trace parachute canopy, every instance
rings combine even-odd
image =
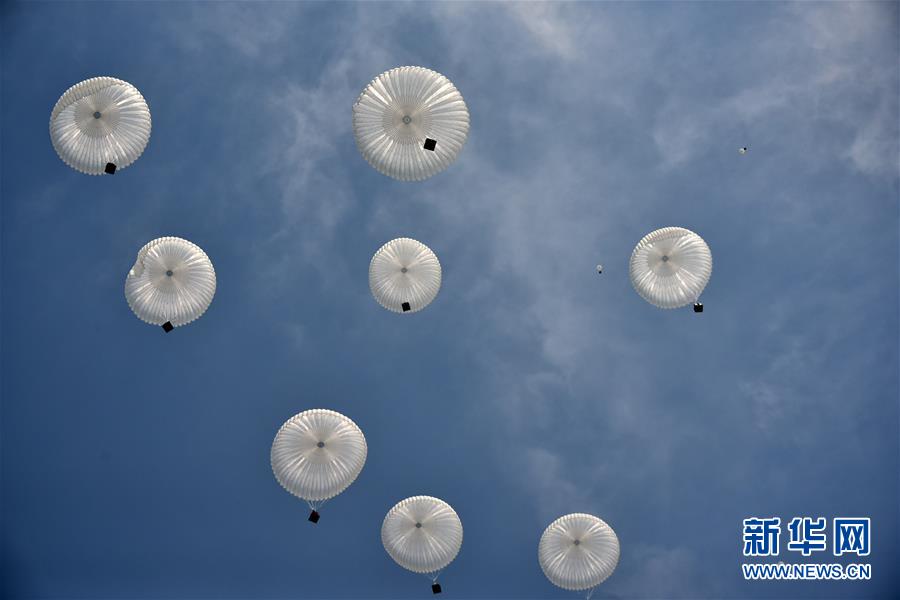
[[[69,88],[57,102],[52,111],[50,122],[50,134],[53,147],[64,162],[75,170],[91,175],[111,174],[130,165],[141,155],[148,143],[151,131],[151,118],[149,109],[141,93],[132,85],[124,81],[109,77],[96,77],[81,82]]]
[[[538,551],[539,563],[545,575],[553,584],[566,590],[577,591],[592,589],[607,579],[615,569],[619,559],[620,549],[618,539],[613,529],[597,516],[581,513],[574,513],[560,517],[548,526],[541,537]]]
[[[308,502],[314,510],[320,503],[341,493],[355,480],[363,468],[367,455],[367,443],[361,430],[351,419],[339,413],[325,409],[311,409],[297,414],[284,423],[275,436],[271,450],[271,465],[276,479],[288,492]]]
[[[456,158],[467,138],[469,127],[469,114],[462,96],[452,83],[441,74],[423,67],[406,66],[392,69],[379,75],[363,90],[353,107],[353,128],[358,148],[365,159],[382,174],[404,181],[424,180],[447,168]]]
[[[398,238],[385,243],[373,256],[369,268],[369,285],[374,298],[386,309],[398,313],[419,311],[432,302],[440,289],[442,273],[440,262],[432,250],[420,242],[409,238]]]
[[[461,521],[450,505],[439,499],[428,496],[414,496],[401,501],[391,508],[384,519],[381,531],[382,541],[386,551],[401,567],[417,573],[428,574],[436,573],[449,565],[454,559],[461,548],[463,533]]]
[[[712,269],[712,257],[709,247],[699,235],[681,227],[667,227],[652,232],[644,237],[636,246],[630,260],[630,277],[635,290],[648,302],[658,307],[667,309],[676,308],[696,302],[708,283]]]
[[[187,324],[201,316],[211,304],[216,288],[216,275],[211,261],[200,247],[186,240],[176,237],[162,237],[147,243],[139,252],[135,263],[127,275],[125,283],[125,297],[130,307],[137,317],[150,324],[161,325],[168,331],[175,327]]]

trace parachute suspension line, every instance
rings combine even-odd
[[[308,520],[313,523],[318,523],[320,516],[318,512],[323,505],[327,502],[327,500],[309,501],[308,499],[307,503],[311,511]]]
[[[317,500],[313,501],[311,500],[307,500],[308,507],[312,510],[317,511],[329,500]]]
[[[596,586],[594,587],[589,589],[586,595],[586,600],[590,600],[595,591],[596,591],[597,587]]]
[[[428,579],[433,583],[436,583],[441,574],[442,574],[444,570],[443,568],[439,570],[431,572],[423,573],[419,573]]]
[[[432,593],[434,594],[438,594],[442,593],[442,589],[440,584],[437,581],[444,569],[440,569],[440,570],[428,573],[420,573],[431,581]]]
[[[320,516],[319,511],[324,504],[328,500],[322,500],[318,501],[306,501],[311,511],[308,520],[313,523],[318,523]]]
[[[741,138],[740,145],[738,149],[739,154],[744,155],[748,153],[751,147],[751,143],[749,132],[749,127],[747,123],[742,120],[740,124],[739,130]]]

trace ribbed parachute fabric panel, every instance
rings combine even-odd
[[[432,302],[440,290],[442,277],[441,264],[433,251],[419,241],[409,238],[398,238],[385,243],[373,256],[369,268],[369,285],[373,296],[381,306],[393,312],[406,314],[420,311]]]
[[[561,588],[573,591],[583,591],[595,588],[608,578],[614,571],[618,563],[620,551],[618,538],[612,528],[596,516],[580,513],[573,513],[559,518],[547,527],[540,540],[538,550],[539,563],[544,573],[551,582]]]
[[[712,254],[706,242],[696,233],[680,227],[666,227],[650,233],[637,244],[630,259],[629,272],[632,284],[637,293],[648,302],[660,308],[669,309],[677,308],[697,302],[709,281],[712,270]]]
[[[50,121],[50,135],[53,146],[60,158],[73,169],[86,174],[99,175],[116,172],[130,165],[140,157],[149,142],[152,125],[149,107],[138,89],[129,83],[112,77],[96,77],[78,83],[67,90],[52,109]]]
[[[387,513],[382,526],[382,541],[386,551],[400,566],[413,572],[436,578],[455,558],[461,547],[463,536],[462,524],[458,516],[449,504],[437,498],[426,496],[416,496],[400,501]]]
[[[405,66],[392,69],[379,75],[363,90],[353,107],[353,129],[358,149],[371,166],[383,174],[402,181],[424,180],[444,170],[455,161],[467,139],[469,128],[469,113],[463,97],[449,79],[439,73],[423,67]]]
[[[313,511],[325,501],[341,493],[357,478],[365,463],[367,455],[367,445],[363,433],[351,419],[337,412],[325,409],[313,409],[299,413],[284,423],[275,436],[271,450],[271,464],[276,480],[290,493],[306,501]]]
[[[191,322],[203,315],[212,302],[216,289],[216,274],[210,259],[200,247],[187,240],[176,237],[162,237],[147,243],[139,252],[135,263],[125,278],[125,296],[130,308],[139,319],[154,325],[162,325],[168,322],[175,328]]]

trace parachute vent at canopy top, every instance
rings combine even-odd
[[[363,90],[353,107],[353,131],[359,151],[374,168],[383,174],[402,181],[424,180],[444,170],[455,161],[467,139],[469,128],[469,113],[462,95],[444,75],[423,67],[405,66],[392,69],[379,75]]]
[[[146,147],[151,133],[151,118],[148,106],[140,92],[130,83],[111,77],[96,77],[81,82],[69,88],[60,98],[52,110],[50,121],[50,136],[54,148],[62,160],[75,170],[92,175],[111,174],[128,166],[138,159]]]

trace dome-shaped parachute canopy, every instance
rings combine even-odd
[[[432,302],[438,293],[441,285],[442,272],[440,262],[432,250],[420,242],[409,238],[397,238],[386,243],[377,251],[370,262],[369,273],[369,285],[374,298],[386,309],[398,313],[419,311]]]
[[[362,92],[353,107],[353,128],[358,148],[365,159],[378,171],[393,178],[405,181],[424,180],[447,168],[457,157],[467,138],[469,127],[469,114],[462,96],[452,83],[441,74],[423,67],[407,66],[392,69],[376,77]]]
[[[709,248],[703,239],[694,232],[678,227],[667,227],[652,232],[644,237],[635,247],[630,260],[630,278],[635,289],[641,297],[657,307],[668,309],[681,307],[698,301],[709,280],[712,269],[712,256]]]
[[[216,275],[211,261],[200,247],[186,240],[176,237],[162,237],[147,243],[139,252],[135,263],[125,279],[125,296],[130,307],[137,317],[150,324],[162,325],[167,332],[175,327],[187,324],[199,318],[211,304],[216,288]]]
[[[64,162],[75,170],[92,175],[111,174],[130,165],[142,154],[149,140],[151,129],[151,117],[149,109],[141,93],[132,85],[124,81],[109,77],[96,77],[81,82],[68,89],[57,102],[52,111],[50,122],[50,134],[53,147]]]
[[[271,466],[276,479],[288,492],[306,501],[312,510],[311,521],[318,522],[318,508],[327,500],[341,493],[357,478],[365,463],[367,455],[367,443],[362,431],[351,419],[337,412],[325,409],[311,409],[297,414],[284,423],[275,436],[271,450]]]
[[[616,568],[619,558],[620,550],[618,538],[612,528],[597,516],[581,513],[574,513],[560,517],[548,526],[541,537],[538,550],[539,563],[545,575],[554,585],[567,590],[575,591],[592,590],[608,578]]]
[[[438,594],[440,587],[436,582],[440,572],[452,562],[460,550],[463,538],[463,529],[459,517],[450,505],[440,499],[428,496],[415,496],[400,501],[388,512],[383,522],[381,533],[382,541],[386,551],[398,565],[413,572],[428,575],[434,584],[433,591]]]

